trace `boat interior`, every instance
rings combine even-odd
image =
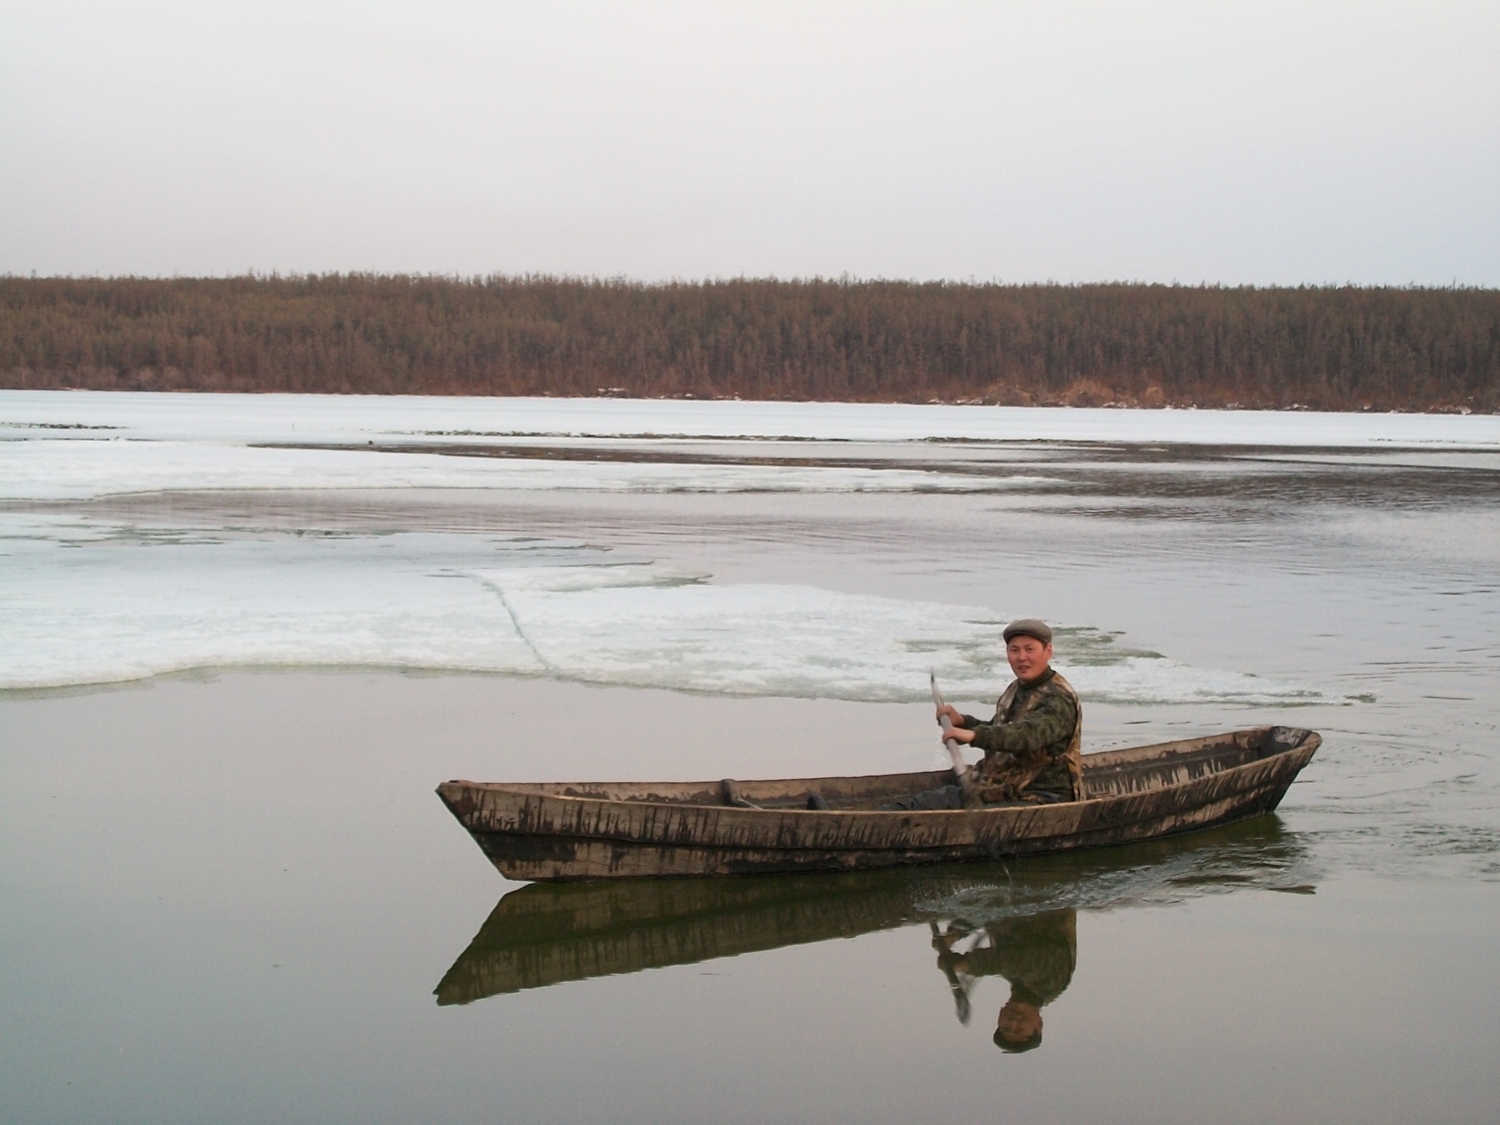
[[[509,783],[493,787],[505,790],[599,800],[661,804],[783,810],[871,811],[899,797],[955,782],[952,770],[898,774],[794,779],[748,780],[725,779],[708,782],[598,782]],[[1157,790],[1242,766],[1303,747],[1318,735],[1300,728],[1274,726],[1256,728],[1197,738],[1083,755],[1085,799],[1098,799]]]

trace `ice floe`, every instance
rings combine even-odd
[[[1022,408],[983,406],[662,400],[375,396],[179,394],[140,392],[73,392],[0,390],[0,437],[126,437],[152,441],[349,443],[391,437],[437,441],[479,441],[520,435],[745,437],[888,442],[950,438],[978,441],[1060,441],[1344,448],[1429,447],[1500,448],[1500,416],[1078,408]]]
[[[126,394],[3,391],[0,408],[0,688],[29,689],[122,681],[188,669],[224,667],[347,666],[466,670],[717,693],[902,700],[923,698],[928,667],[936,667],[956,699],[992,696],[1006,677],[999,621],[993,611],[790,584],[724,582],[575,543],[509,539],[479,532],[342,532],[215,525],[150,527],[68,505],[118,494],[223,491],[466,489],[616,493],[982,493],[1056,487],[1059,481],[997,467],[903,467],[898,457],[875,467],[810,462],[494,457],[381,451],[366,442],[487,442],[519,435],[645,435],[906,443],[931,439],[1221,442],[1339,447],[1429,443],[1500,449],[1500,421],[1489,418],[1055,410],[829,404]],[[1087,698],[1146,703],[1287,703],[1322,699],[1316,689],[1183,665],[1157,654],[1113,649],[1106,632],[1082,626],[1062,636],[1059,661]]]
[[[1001,618],[984,609],[847,593],[804,585],[714,583],[709,576],[624,558],[586,545],[460,533],[299,533],[264,529],[108,528],[70,516],[11,512],[0,517],[5,578],[0,607],[6,643],[0,650],[0,689],[37,689],[124,681],[192,669],[236,667],[385,667],[551,676],[585,682],[727,694],[908,702],[925,698],[927,670],[935,667],[955,698],[992,698],[1006,678]],[[1131,702],[1284,703],[1319,699],[1317,691],[1236,673],[1190,668],[1153,654],[1115,652],[1097,631],[1074,629],[1060,646],[1060,663],[1086,698]]]

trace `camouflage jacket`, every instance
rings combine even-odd
[[[1030,916],[993,922],[984,926],[987,943],[960,955],[948,954],[953,969],[974,977],[1000,975],[1012,984],[1012,995],[1040,1007],[1052,1001],[1069,986],[1076,964],[1076,911],[1069,908]]]
[[[995,716],[988,724],[964,715],[964,726],[974,732],[973,746],[984,751],[985,758],[975,767],[975,782],[980,798],[987,802],[1028,800],[1040,803],[1083,799],[1081,768],[1081,706],[1071,685],[1050,667],[1041,677],[1029,684],[1013,681],[998,701]]]

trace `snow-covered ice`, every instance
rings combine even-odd
[[[449,533],[309,534],[263,530],[175,529],[112,535],[70,517],[0,517],[6,536],[0,688],[43,688],[120,681],[197,668],[319,666],[411,668],[553,676],[585,682],[732,694],[904,701],[923,699],[929,666],[964,699],[993,694],[1004,662],[1003,619],[984,609],[852,594],[793,584],[714,584],[709,577],[623,559],[587,546]],[[1188,668],[1156,655],[1109,652],[1108,637],[1089,629],[1073,645],[1091,650],[1089,663],[1064,669],[1086,697],[1127,702],[1298,702],[1319,698],[1310,689],[1234,673]]]
[[[1343,448],[1439,446],[1500,449],[1500,417],[1489,415],[1362,414],[1303,412],[976,407],[939,405],[601,399],[415,397],[409,396],[253,395],[16,391],[0,391],[0,436],[126,437],[154,441],[176,440],[222,444],[265,442],[360,443],[377,437],[475,441],[519,435],[798,438],[813,440],[904,442],[949,438],[977,441],[1060,441]]]
[[[0,441],[0,479],[5,499],[58,500],[168,491],[408,489],[415,488],[658,493],[677,492],[967,492],[1004,491],[1056,482],[1033,474],[986,477],[927,470],[875,469],[852,466],[786,466],[743,464],[667,464],[619,461],[568,461],[450,456],[434,453],[218,445],[180,440],[76,440]]]
[[[306,489],[570,491],[600,493],[1019,493],[1055,482],[1039,475],[820,464],[466,457],[360,448],[372,439],[491,440],[502,434],[678,435],[909,442],[944,436],[977,440],[1176,441],[1336,446],[1427,443],[1500,449],[1500,423],[1493,419],[1095,411],[1011,411],[987,408],[594,400],[485,400],[0,392],[0,689],[33,689],[116,682],[189,669],[231,667],[346,666],[462,670],[718,693],[879,700],[920,700],[933,666],[957,698],[991,696],[1006,677],[1000,617],[993,610],[844,592],[805,584],[733,583],[581,543],[476,532],[291,530],[227,520],[187,525],[108,515],[81,502],[124,494],[241,490],[277,494]],[[1184,665],[1157,654],[1115,649],[1105,621],[1065,629],[1060,663],[1087,698],[1129,702],[1308,703],[1325,698],[1317,688]]]

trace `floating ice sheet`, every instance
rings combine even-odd
[[[861,441],[915,441],[946,438],[992,441],[1028,440],[1306,447],[1500,447],[1500,416],[980,407],[935,405],[585,399],[292,395],[237,395],[106,392],[0,391],[0,437],[116,435],[141,439],[219,442],[349,442],[394,436],[467,441],[524,434],[621,436],[628,435],[788,438]]]
[[[682,437],[909,443],[933,440],[1147,442],[1334,449],[1500,450],[1500,417],[1039,409],[852,404],[520,399],[459,399],[0,391],[0,500],[58,500],[161,491],[383,488],[489,489],[618,492],[996,492],[1058,486],[1059,480],[992,467],[985,472],[882,466],[639,460],[554,460],[545,459],[545,445],[569,438]],[[454,456],[435,451],[439,446],[513,444],[519,435],[532,435],[536,458]]]
[[[23,511],[26,504],[49,505],[125,493],[220,490],[379,489],[497,489],[601,493],[966,493],[1055,488],[1059,482],[994,466],[985,471],[824,464],[467,457],[370,449],[372,441],[484,443],[518,435],[673,435],[907,442],[927,439],[1149,441],[1374,447],[1380,443],[1500,448],[1500,422],[1486,418],[1101,411],[816,404],[0,392],[0,535],[0,688],[38,688],[127,680],[193,667],[371,666],[488,671],[707,692],[891,700],[921,700],[929,666],[935,666],[954,698],[991,698],[1006,678],[999,621],[983,610],[785,585],[716,583],[574,544],[522,542],[478,534],[301,534],[226,526],[150,528]],[[1062,633],[1059,662],[1087,698],[1123,701],[1283,703],[1322,698],[1315,689],[1180,665],[1157,654],[1117,650],[1108,633],[1081,627]]]
[[[543,675],[594,683],[730,694],[901,701],[922,701],[932,666],[954,699],[993,698],[1007,677],[1001,618],[983,609],[843,593],[802,585],[728,584],[574,543],[455,533],[298,533],[261,529],[108,527],[64,516],[11,513],[0,517],[0,559],[7,579],[0,591],[0,688],[44,688],[123,681],[182,670],[214,667],[363,666]],[[1087,699],[1139,702],[1287,703],[1322,699],[1315,689],[1235,673],[1190,668],[1153,654],[1115,650],[1109,635],[1085,627],[1062,633],[1059,663]]]
[[[806,492],[811,493],[903,492],[1000,492],[1057,482],[1033,475],[986,477],[938,471],[807,465],[699,464],[460,457],[418,452],[394,453],[347,449],[265,448],[179,441],[69,440],[52,438],[24,441],[0,441],[0,498],[31,501],[88,499],[102,496],[166,491],[427,488],[656,493]]]

